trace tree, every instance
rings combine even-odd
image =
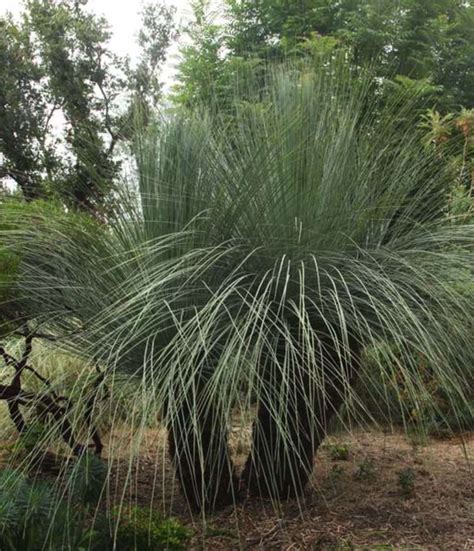
[[[176,38],[178,33],[174,19],[176,8],[167,8],[164,4],[156,3],[144,4],[141,12],[142,24],[138,37],[138,42],[141,54],[136,67],[132,69],[128,64],[126,72],[130,81],[128,85],[131,95],[130,108],[132,112],[138,110],[142,119],[140,124],[146,126],[162,99],[162,84],[160,80],[160,69],[166,58],[167,51],[172,42]]]
[[[261,103],[236,106],[236,132],[229,133],[228,119],[213,110],[192,109],[154,124],[136,142],[138,193],[120,201],[123,208],[105,229],[85,223],[81,217],[38,215],[18,222],[5,204],[0,215],[15,227],[13,232],[0,232],[0,240],[21,255],[17,292],[35,320],[43,320],[71,351],[106,366],[108,375],[118,371],[138,378],[151,394],[148,407],[159,408],[169,432],[170,451],[183,491],[193,508],[208,510],[235,501],[241,482],[253,493],[278,499],[301,495],[311,474],[314,456],[341,404],[351,407],[355,385],[367,350],[381,350],[373,365],[390,381],[398,377],[415,404],[429,392],[419,366],[421,357],[454,406],[465,402],[465,376],[472,371],[471,351],[473,303],[458,287],[473,270],[473,225],[455,224],[440,213],[432,189],[444,183],[446,174],[434,151],[425,149],[410,128],[400,126],[398,120],[408,118],[412,108],[406,96],[402,105],[367,112],[367,80],[332,61],[321,60],[321,66],[291,66],[267,70],[264,89],[254,91]],[[240,482],[237,478],[228,448],[228,427],[236,406],[252,412],[256,401],[258,411],[253,426],[252,447]]]
[[[145,6],[143,24],[139,39],[142,55],[137,68],[131,67],[129,60],[115,56],[107,45],[111,34],[106,21],[87,12],[87,0],[26,0],[25,9],[18,23],[9,14],[0,20],[0,177],[9,177],[17,183],[26,200],[57,195],[68,204],[78,208],[94,211],[102,210],[120,167],[116,154],[117,144],[129,135],[129,107],[121,111],[119,103],[131,104],[139,100],[142,107],[155,108],[160,95],[159,70],[173,33],[173,9],[166,9],[160,4]]]
[[[449,113],[444,116],[434,109],[430,109],[422,118],[420,125],[425,131],[424,145],[435,152],[440,164],[447,166],[452,184],[450,188],[449,207],[453,213],[462,218],[468,219],[473,216],[474,208],[474,110],[462,109],[460,113]]]
[[[377,66],[377,76],[390,79],[397,75],[437,87],[439,92],[434,101],[445,110],[459,109],[461,105],[471,108],[474,104],[474,73],[471,60],[474,56],[474,8],[471,3],[458,0],[402,0],[395,2],[388,0],[343,0],[339,3],[328,0],[226,0],[227,11],[225,23],[213,31],[215,35],[220,35],[218,42],[222,57],[224,52],[227,59],[279,59],[290,56],[301,56],[334,48],[347,48],[354,66],[373,65]],[[191,34],[195,46],[183,50],[183,69],[192,63],[195,68],[210,54],[203,43]],[[187,71],[188,87],[197,91],[210,85],[199,74],[199,80]]]
[[[184,46],[182,50],[183,60],[180,65],[180,69],[174,89],[174,98],[177,103],[183,106],[188,107],[195,105],[211,105],[216,97],[221,97],[225,89],[225,64],[222,53],[223,39],[223,33],[220,26],[209,21],[208,12],[208,0],[197,0],[192,3],[194,20],[188,31],[188,35],[191,40],[191,44]]]

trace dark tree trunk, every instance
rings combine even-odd
[[[168,429],[169,451],[183,492],[190,506],[195,510],[199,511],[204,510],[209,512],[236,502],[237,483],[227,443],[228,432],[225,420],[219,410],[211,404],[202,404],[192,397],[188,397],[168,421]]]
[[[314,415],[310,410],[305,399],[296,396],[288,397],[290,402],[286,404],[287,419],[283,420],[281,415],[272,410],[276,401],[280,399],[275,392],[269,391],[269,400],[259,404],[257,418],[253,427],[251,452],[244,469],[242,478],[250,492],[255,495],[284,499],[301,494],[308,481],[312,468],[314,452],[321,441],[312,429]]]
[[[22,414],[21,414],[19,401],[15,399],[11,400],[7,400],[7,404],[10,416],[19,434],[23,434],[27,432],[27,426]]]
[[[282,392],[281,370],[268,361],[264,368],[264,389],[253,428],[251,452],[245,466],[242,477],[250,493],[264,497],[283,499],[302,495],[312,473],[314,456],[319,446],[326,435],[328,425],[344,401],[344,386],[354,381],[359,361],[359,345],[350,342],[352,359],[347,365],[341,366],[339,357],[327,343],[324,349],[324,386],[316,385],[303,363],[293,366],[288,375],[288,380]],[[285,353],[281,346],[277,353],[282,362]],[[319,368],[310,366],[309,371]]]

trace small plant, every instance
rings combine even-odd
[[[354,474],[354,478],[358,480],[372,480],[376,478],[375,466],[371,458],[365,458],[360,464],[359,462],[357,469]]]
[[[37,451],[44,439],[47,428],[41,422],[36,422],[31,425],[26,432],[19,435],[18,442],[18,449],[23,449],[27,452],[32,452]]]
[[[329,454],[332,461],[347,461],[349,457],[349,446],[345,444],[333,444],[328,446],[329,450]]]
[[[94,528],[90,528],[90,513],[98,504],[104,485],[107,472],[105,465],[97,456],[87,453],[76,461],[68,474],[68,497],[61,497],[54,482],[25,476],[20,470],[0,470],[0,550],[5,551],[52,549],[95,549],[102,535]]]
[[[408,467],[398,472],[398,484],[401,490],[403,495],[408,496],[413,495],[415,488],[416,473],[412,468]]]
[[[82,502],[67,502],[58,498],[57,490],[51,482],[29,479],[17,470],[2,470],[0,474],[0,550],[5,551],[52,549],[74,549],[89,548],[94,534],[87,526],[85,508]]]
[[[334,465],[331,470],[329,477],[331,482],[334,483],[338,482],[342,477],[344,473],[344,468],[338,465]]]
[[[155,511],[146,508],[134,507],[125,512],[118,513],[114,511],[113,515],[116,519],[117,523],[115,539],[115,548],[118,551],[133,551],[137,550],[141,551],[178,550],[186,549],[186,545],[190,537],[190,531],[177,520],[172,518],[164,518]]]
[[[356,549],[355,545],[349,540],[345,539],[335,541],[333,540],[329,541],[324,536],[316,542],[314,549],[324,551],[322,550],[329,551],[355,551]]]
[[[98,503],[103,490],[107,474],[107,466],[97,456],[90,453],[86,453],[73,465],[70,471],[68,483],[70,492],[74,499],[84,506],[92,505]]]

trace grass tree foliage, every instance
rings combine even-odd
[[[257,101],[236,102],[234,120],[202,110],[166,117],[136,142],[137,184],[122,200],[122,209],[106,226],[51,207],[39,208],[15,225],[18,205],[2,204],[2,217],[11,218],[10,230],[0,235],[6,247],[20,258],[15,292],[24,316],[61,338],[61,344],[112,371],[139,377],[153,398],[144,407],[160,409],[169,434],[169,448],[184,494],[193,507],[206,511],[235,501],[242,489],[274,499],[301,496],[311,474],[314,456],[340,406],[357,407],[352,389],[369,349],[374,370],[384,370],[384,381],[399,380],[414,403],[427,392],[425,378],[419,374],[420,361],[429,366],[433,377],[447,392],[454,412],[464,401],[465,381],[471,369],[473,304],[456,285],[472,275],[474,227],[448,220],[442,208],[448,177],[409,126],[410,97],[380,109],[366,78],[354,75],[337,62],[318,66],[269,68],[265,86],[254,91]],[[228,443],[228,427],[235,408],[255,411],[250,454],[241,473],[234,467]]]

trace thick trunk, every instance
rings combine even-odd
[[[169,421],[168,426],[169,451],[183,492],[190,506],[197,511],[204,510],[209,512],[215,509],[234,503],[236,499],[237,484],[227,443],[228,432],[225,420],[220,412],[210,404],[196,404],[194,399],[190,398],[182,403]]]
[[[314,453],[321,441],[323,432],[316,429],[314,402],[311,398],[310,387],[307,377],[300,373],[289,384],[293,389],[284,391],[284,398],[278,392],[278,372],[273,380],[267,375],[266,379],[267,386],[265,399],[260,402],[253,428],[251,452],[241,476],[251,494],[278,499],[284,499],[302,494],[312,472]]]
[[[11,400],[7,400],[7,404],[10,416],[19,434],[23,434],[27,432],[27,426],[22,414],[21,414],[19,401],[15,399]]]
[[[302,495],[312,473],[314,455],[326,434],[328,425],[344,401],[344,387],[353,382],[357,370],[359,346],[352,342],[352,361],[342,367],[338,354],[329,351],[329,345],[325,350],[325,366],[321,370],[324,374],[324,383],[316,384],[307,367],[295,365],[287,375],[287,381],[282,392],[281,370],[269,365],[265,366],[263,398],[260,403],[253,429],[251,452],[245,466],[242,478],[251,494],[278,499],[283,499]]]

